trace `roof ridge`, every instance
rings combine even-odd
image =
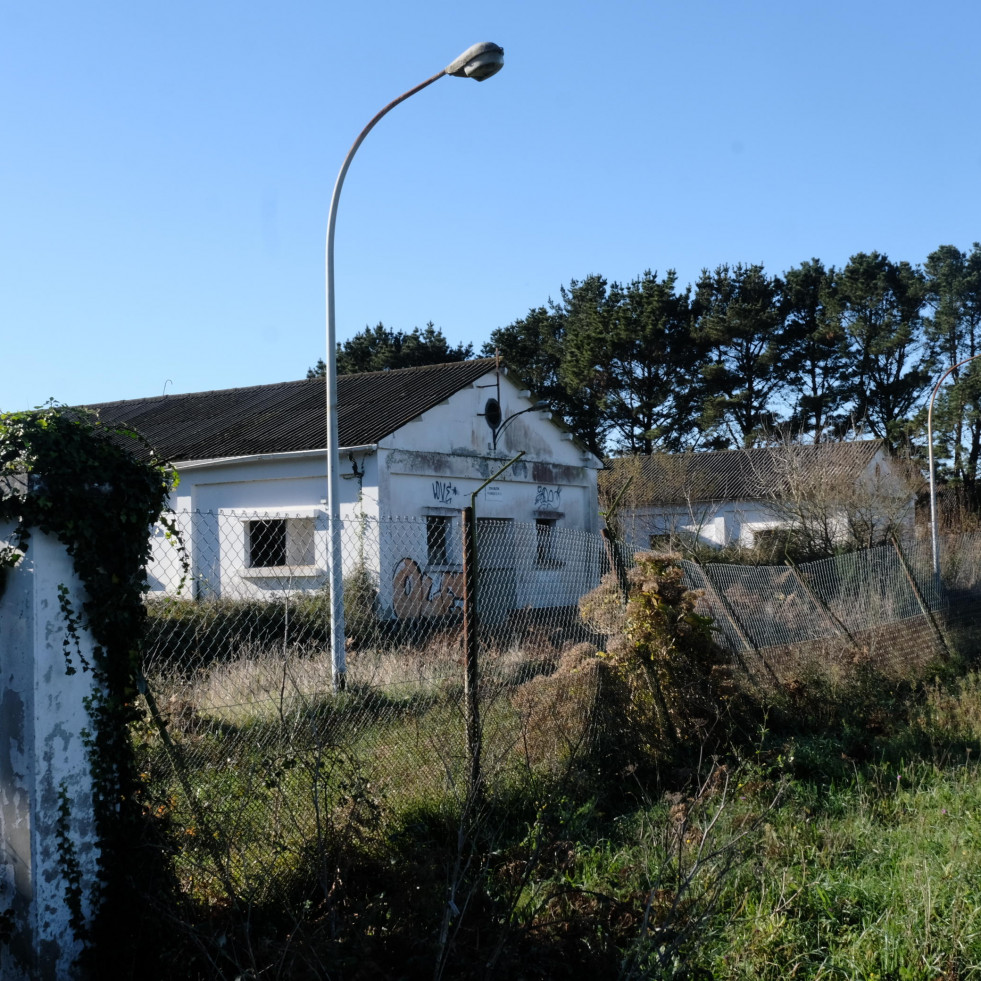
[[[299,386],[315,383],[324,384],[322,375],[311,378],[293,379],[276,382],[269,382],[252,385],[184,392],[163,393],[158,395],[90,403],[83,407],[106,407],[138,402],[149,403],[159,400],[172,400],[176,398],[204,397],[248,392],[266,388],[281,388],[285,386]],[[370,372],[351,372],[338,375],[338,379],[363,378],[379,375],[409,374],[431,369],[445,369],[466,365],[471,368],[482,363],[495,363],[493,356],[392,369],[383,369]]]
[[[444,362],[393,369],[383,369],[367,372],[351,372],[339,374],[337,378],[368,377],[378,375],[390,376],[397,373],[405,373],[420,372],[428,370],[455,368],[459,366],[465,366],[472,367],[482,363],[494,364],[496,358],[492,357],[473,358],[456,361]]]
[[[810,450],[847,447],[858,447],[865,448],[884,445],[884,439],[876,438],[853,440],[831,440],[818,443],[795,443],[787,445],[748,447],[731,447],[715,450],[706,450],[689,449],[678,452],[664,451],[656,451],[649,454],[627,454],[607,458],[612,462],[633,458],[671,457],[682,458],[717,456],[770,452],[780,452],[792,449]]]
[[[326,444],[326,407],[323,378],[306,378],[291,381],[200,392],[164,394],[143,398],[91,404],[85,407],[97,411],[103,422],[128,425],[142,433],[164,458],[183,460],[324,448]],[[494,357],[338,376],[338,424],[341,446],[374,444],[421,414],[494,371]]]

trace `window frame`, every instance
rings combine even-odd
[[[429,514],[425,516],[426,522],[426,545],[427,567],[444,569],[452,565],[449,548],[454,518],[452,516],[437,514]]]
[[[258,517],[246,519],[246,568],[252,570],[259,568],[283,568],[287,566],[289,530],[286,517]],[[282,561],[268,561],[278,559]]]
[[[551,516],[535,516],[536,536],[536,569],[554,569],[559,568],[565,563],[556,555],[554,532],[558,525],[558,518]]]
[[[218,511],[220,520],[237,522],[239,526],[237,546],[239,558],[236,574],[245,579],[271,578],[320,578],[327,574],[322,533],[323,510],[314,508],[267,509],[222,509]],[[264,561],[261,553],[254,553],[252,542],[252,526],[255,524],[281,522],[285,530],[285,553],[270,555],[264,558],[284,558],[283,565],[253,565],[253,560]]]

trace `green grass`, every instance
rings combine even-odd
[[[857,770],[848,785],[790,781],[786,799],[770,812],[755,860],[740,869],[726,889],[730,919],[720,915],[702,957],[711,971],[720,976],[767,978],[901,977],[906,978],[981,977],[981,842],[977,815],[981,788],[977,767],[967,763],[942,768],[920,760],[897,767],[874,765]]]
[[[175,874],[185,894],[203,907],[224,907],[234,899],[261,907],[294,900],[297,889],[310,884],[310,854],[317,851],[339,865],[375,859],[385,847],[384,842],[428,811],[450,816],[458,826],[467,793],[464,713],[459,687],[438,681],[425,691],[417,685],[378,689],[355,685],[338,694],[301,695],[277,700],[270,684],[250,664],[231,670],[242,683],[231,706],[216,703],[210,677],[199,686],[192,705],[184,688],[170,719],[171,748],[151,730],[142,742],[141,765],[146,774],[149,812],[165,823]],[[486,786],[514,796],[533,774],[522,716],[506,693],[482,699],[483,757]],[[220,677],[228,677],[229,665],[219,665]],[[260,691],[265,697],[249,702],[251,692]]]
[[[810,735],[769,733],[754,747],[740,749],[725,763],[726,788],[716,781],[702,797],[666,797],[620,815],[601,840],[581,843],[561,879],[582,892],[636,905],[646,896],[656,929],[635,929],[631,959],[621,962],[621,976],[668,978],[823,979],[890,979],[896,981],[981,978],[981,740],[979,679],[972,674],[949,691],[938,685],[896,704],[894,730],[869,737],[865,762],[847,758],[855,733]],[[689,807],[685,828],[679,826],[678,808]]]
[[[221,711],[202,684],[199,707],[178,705],[177,737],[192,795],[189,800],[161,743],[151,734],[144,743],[149,808],[157,807],[183,894],[185,930],[172,936],[188,977],[238,977],[247,969],[265,977],[357,978],[364,963],[380,978],[499,978],[776,979],[981,980],[981,676],[970,672],[925,685],[888,683],[869,673],[825,691],[816,683],[727,732],[702,758],[680,757],[646,772],[615,752],[594,760],[579,742],[595,693],[581,659],[482,701],[488,782],[476,809],[464,809],[464,722],[458,687],[438,680],[386,699],[367,687],[247,714]]]

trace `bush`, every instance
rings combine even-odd
[[[600,656],[608,668],[600,724],[612,751],[625,761],[623,753],[632,751],[633,762],[658,762],[684,748],[699,746],[728,708],[729,700],[736,690],[732,679],[730,655],[714,641],[710,619],[695,612],[698,594],[686,589],[678,556],[639,552],[628,575],[629,593],[619,630]],[[601,617],[606,624],[615,623],[614,600],[618,593],[614,583],[607,581],[583,601],[585,611]]]
[[[148,626],[144,650],[153,652],[169,666],[184,671],[191,671],[212,663],[235,659],[243,649],[284,649],[299,645],[329,647],[330,627],[329,606],[324,596],[311,597],[289,597],[278,600],[213,600],[199,601],[171,598],[147,603]]]
[[[377,641],[380,633],[380,627],[377,615],[378,590],[373,575],[363,564],[359,564],[354,570],[345,577],[343,585],[345,631],[350,643],[355,646],[361,646]]]

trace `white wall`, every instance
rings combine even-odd
[[[15,929],[10,945],[0,953],[0,977],[3,981],[76,978],[74,963],[82,949],[70,926],[70,913],[65,902],[65,859],[58,841],[59,791],[63,788],[71,804],[67,831],[82,874],[83,885],[95,882],[99,851],[95,838],[90,765],[81,732],[93,725],[84,701],[93,694],[92,672],[81,670],[82,656],[91,663],[94,644],[86,629],[80,630],[80,652],[67,637],[77,673],[67,674],[65,653],[66,625],[59,604],[59,584],[68,585],[73,610],[81,611],[84,594],[65,549],[54,539],[34,531],[26,555],[8,576],[0,602],[0,826],[3,850],[0,859],[0,911],[12,914]],[[83,914],[89,918],[93,912],[88,896],[83,896]],[[0,543],[7,542],[11,528],[0,526]]]
[[[735,542],[745,546],[752,546],[754,534],[759,531],[785,526],[788,522],[764,506],[751,502],[729,502],[667,508],[646,507],[625,511],[621,517],[625,536],[634,548],[645,550],[651,548],[651,536],[668,535],[693,538],[704,544],[719,548]]]
[[[388,611],[445,612],[460,605],[459,514],[486,480],[522,450],[526,455],[478,494],[477,517],[508,519],[533,530],[520,536],[530,550],[511,561],[518,605],[561,605],[579,598],[556,569],[535,567],[534,531],[536,519],[555,521],[556,527],[599,533],[596,479],[600,461],[571,441],[539,411],[524,412],[533,402],[505,377],[493,372],[407,424],[371,450],[351,452],[341,447],[340,512],[345,523],[343,549],[348,572],[363,554],[379,583],[381,607]],[[321,506],[326,494],[326,461],[320,451],[178,465],[181,482],[174,496],[174,508],[197,512],[195,534],[188,537],[196,595],[274,596],[284,588],[280,575],[263,576],[246,568],[246,524],[250,518],[316,516],[315,559],[302,570],[290,569],[289,589],[322,589],[326,574],[326,519]],[[452,517],[454,559],[439,567],[429,567],[426,519],[437,516]],[[499,399],[504,421],[497,447],[484,413],[489,398]],[[153,564],[150,588],[173,590],[176,579]],[[173,563],[165,539],[154,540],[154,558]],[[371,541],[366,541],[362,517],[369,519]]]

